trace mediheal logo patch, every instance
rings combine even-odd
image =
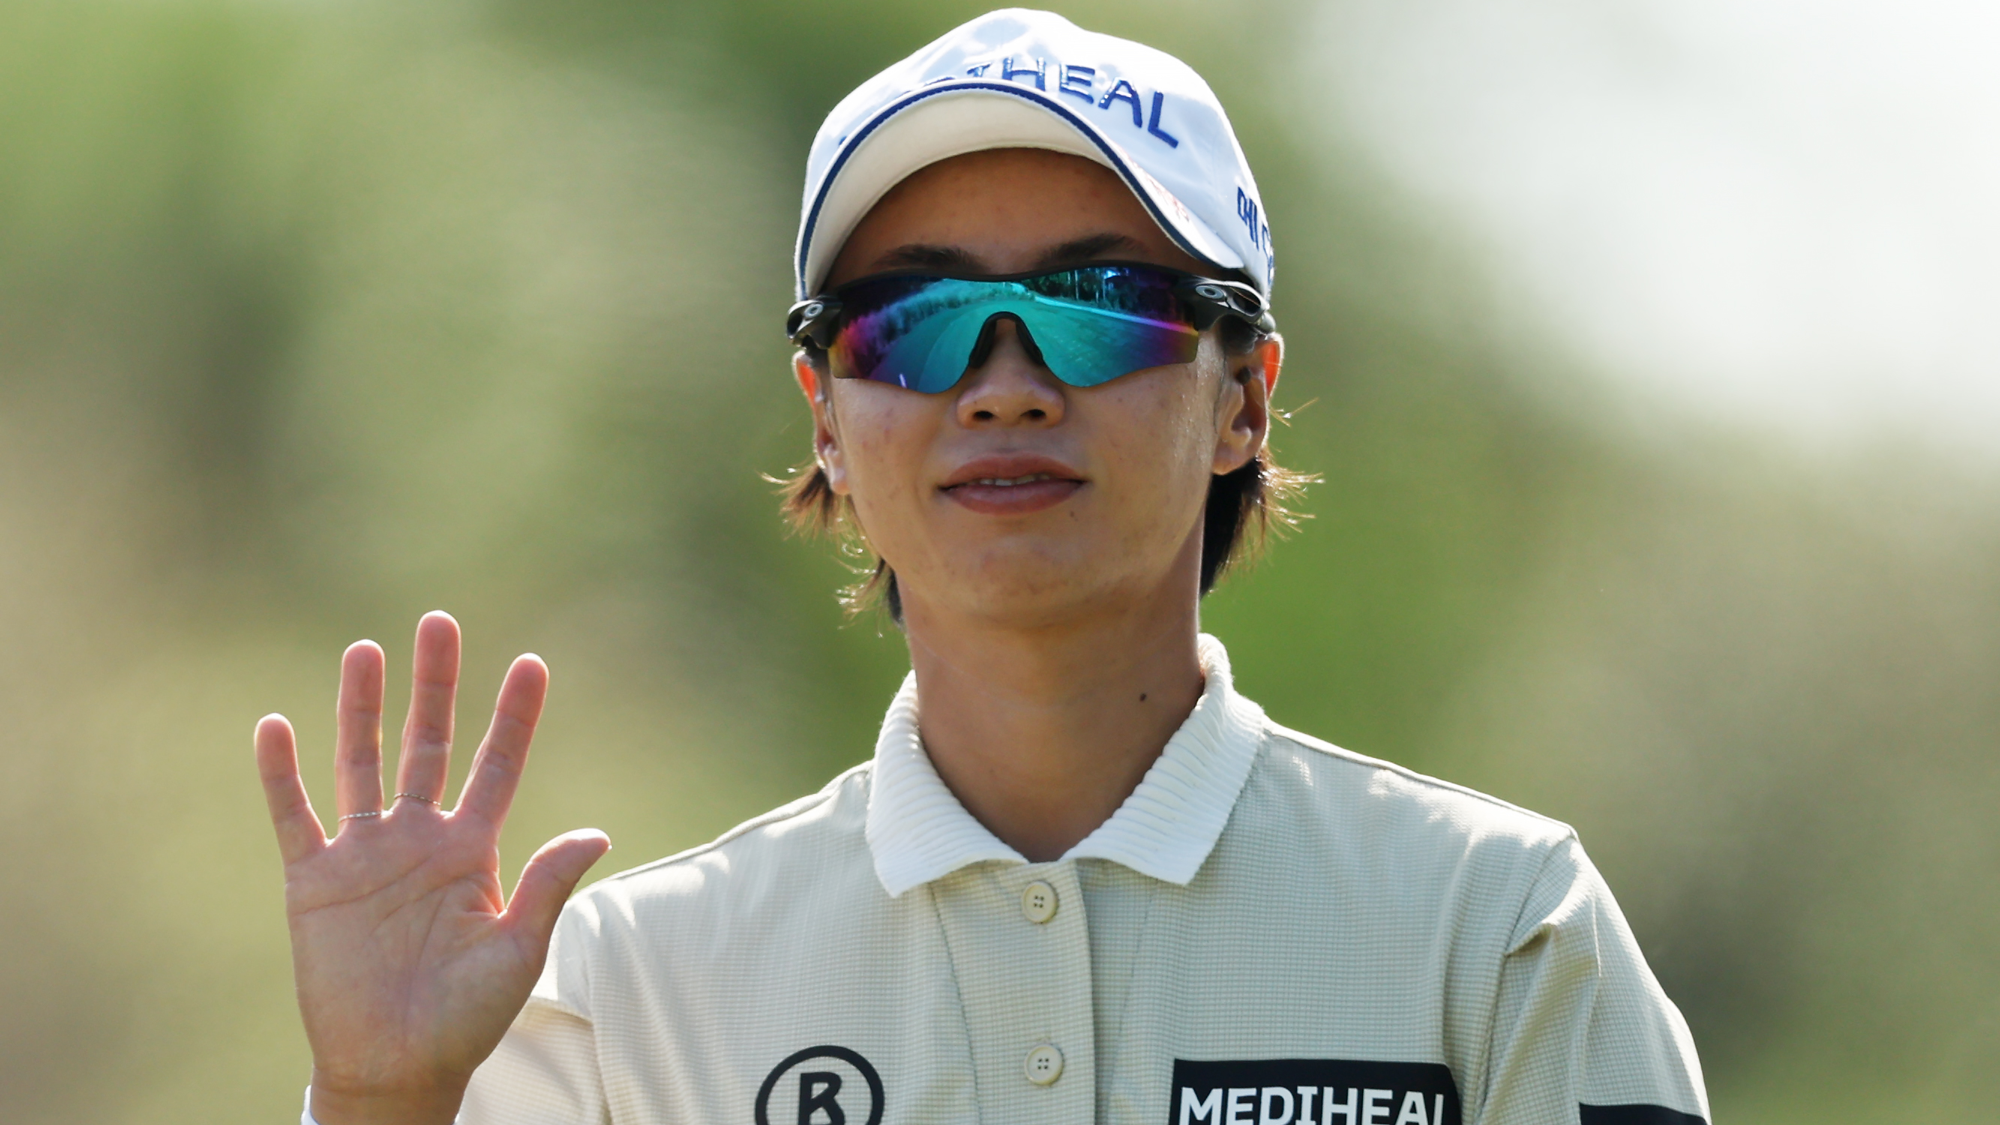
[[[1461,1125],[1460,1099],[1449,1069],[1442,1064],[1329,1060],[1288,1059],[1247,1061],[1174,1061],[1170,1125]]]

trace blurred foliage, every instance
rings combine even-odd
[[[0,701],[9,720],[0,777],[0,1118],[10,1122],[291,1120],[308,1070],[292,1000],[276,863],[247,754],[251,722],[271,709],[294,716],[322,794],[336,654],[354,636],[380,636],[396,662],[422,609],[448,607],[468,629],[467,727],[513,651],[540,650],[556,669],[551,709],[505,848],[510,870],[553,832],[594,823],[619,842],[600,874],[696,843],[860,760],[905,661],[895,634],[872,620],[844,627],[831,593],[845,576],[830,550],[784,539],[763,473],[794,463],[808,436],[777,333],[805,144],[826,108],[857,81],[980,8],[962,3],[223,3],[210,0],[19,0],[0,9],[0,630]],[[1446,223],[1403,198],[1323,121],[1312,61],[1284,54],[1297,5],[1073,4],[1073,19],[1175,50],[1209,76],[1235,114],[1284,250],[1278,311],[1291,345],[1282,399],[1303,408],[1277,445],[1286,462],[1325,474],[1302,532],[1210,599],[1206,625],[1229,641],[1245,688],[1283,722],[1507,797],[1578,824],[1702,1046],[1721,1120],[1983,1121],[2000,1089],[2000,755],[2000,487],[1899,447],[1806,465],[1737,435],[1639,415],[1551,341],[1488,313],[1495,273]]]

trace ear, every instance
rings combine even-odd
[[[1262,340],[1253,354],[1257,356],[1262,364],[1266,398],[1267,403],[1274,399],[1283,361],[1283,337],[1274,332]]]
[[[1271,415],[1270,402],[1279,378],[1283,351],[1282,338],[1274,334],[1262,340],[1248,353],[1227,358],[1229,382],[1223,389],[1213,470],[1216,475],[1223,475],[1241,468],[1252,461],[1262,449],[1268,436]]]
[[[843,458],[830,400],[830,384],[822,381],[823,373],[813,363],[805,351],[801,350],[793,356],[795,378],[809,405],[814,423],[814,443],[815,459],[831,490],[839,496],[847,493]]]

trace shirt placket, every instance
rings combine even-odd
[[[940,880],[933,888],[967,1024],[981,1121],[986,1125],[1090,1121],[1094,1117],[1096,1072],[1090,955],[1086,911],[1074,860],[1050,864],[1001,866],[981,863]]]

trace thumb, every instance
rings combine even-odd
[[[517,939],[529,941],[539,957],[545,955],[550,936],[563,905],[585,872],[612,847],[607,835],[597,829],[580,829],[558,836],[542,846],[527,863],[501,921],[504,925],[515,932]]]

